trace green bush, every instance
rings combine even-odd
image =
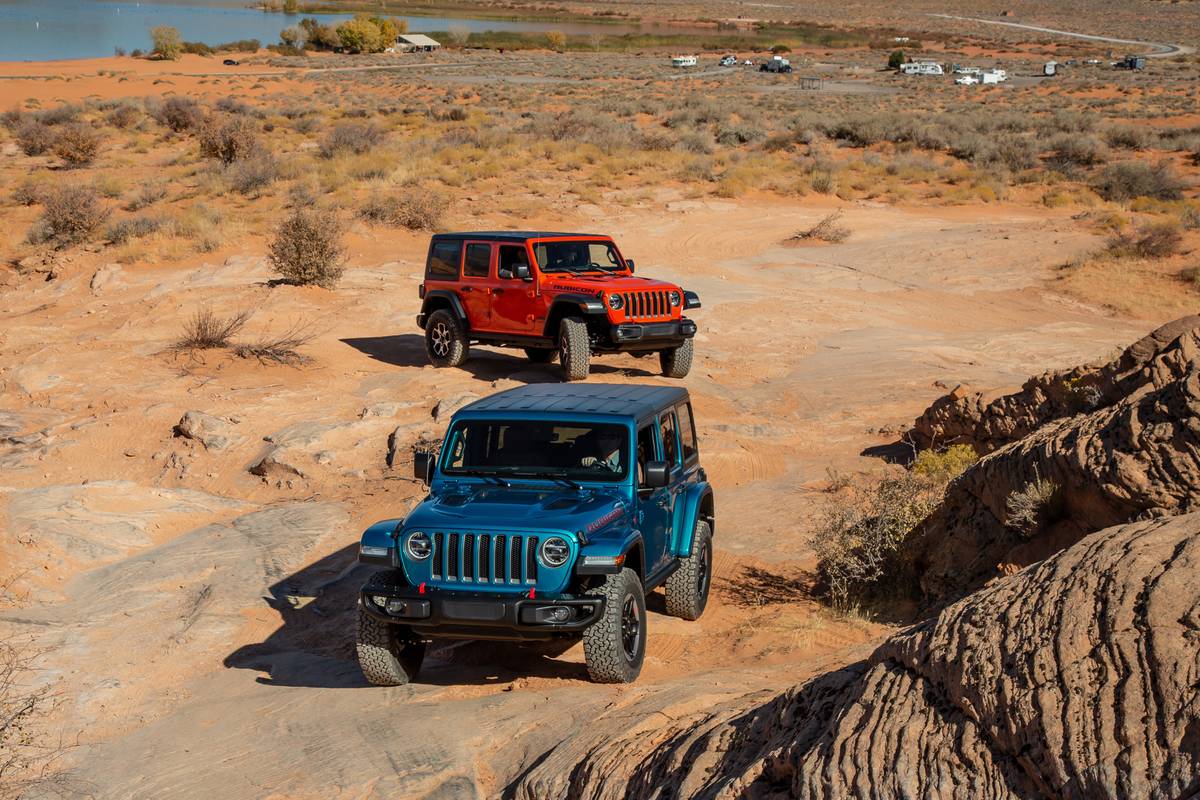
[[[890,55],[888,61],[888,69],[899,70],[901,66],[905,63],[905,53],[901,50],[895,50]]]
[[[957,444],[940,451],[926,450],[918,454],[911,467],[913,473],[938,482],[946,483],[957,477],[978,460],[978,456],[973,447],[965,444]]]

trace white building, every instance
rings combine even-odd
[[[442,44],[423,34],[402,34],[397,36],[397,49],[409,52],[430,52],[441,48]]]

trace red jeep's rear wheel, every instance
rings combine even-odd
[[[469,353],[469,343],[463,324],[446,309],[439,309],[431,314],[426,322],[425,337],[426,352],[431,363],[437,367],[456,367],[465,362]]]

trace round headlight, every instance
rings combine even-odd
[[[409,534],[406,540],[405,547],[407,554],[412,558],[416,560],[423,560],[429,557],[432,552],[432,543],[428,535],[420,531],[416,531]]]
[[[677,291],[671,291],[669,295],[669,300],[672,307],[676,307],[680,305],[682,300],[680,293]]]
[[[624,300],[621,294],[608,294],[608,304],[611,309],[616,310],[620,310],[624,305]]]
[[[562,537],[551,537],[542,542],[540,550],[541,559],[547,567],[562,567],[570,557],[570,549],[568,543]]]

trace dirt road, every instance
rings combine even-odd
[[[353,595],[364,571],[353,564],[357,533],[372,520],[403,513],[421,487],[384,463],[389,433],[410,437],[441,426],[429,416],[435,402],[558,377],[508,352],[482,351],[460,371],[428,368],[414,323],[425,236],[354,228],[347,272],[337,291],[270,286],[261,253],[228,253],[213,261],[98,271],[100,264],[74,263],[58,279],[7,290],[0,305],[0,430],[5,436],[0,518],[13,534],[0,558],[29,570],[30,605],[4,614],[4,626],[35,635],[66,698],[52,724],[82,744],[71,755],[77,774],[99,798],[468,798],[496,796],[564,733],[606,708],[649,703],[670,718],[851,660],[887,627],[833,616],[809,599],[809,538],[831,476],[880,469],[897,437],[886,429],[909,421],[943,386],[965,381],[990,386],[1012,384],[1034,371],[1102,355],[1141,329],[1049,293],[1042,286],[1053,265],[1095,245],[1065,214],[1008,208],[914,211],[862,204],[847,207],[851,239],[840,245],[789,248],[778,243],[830,211],[818,203],[691,201],[662,190],[653,211],[592,206],[526,224],[611,231],[644,273],[676,279],[703,297],[696,365],[686,382],[696,401],[703,462],[718,491],[716,597],[702,621],[687,623],[661,615],[661,598],[653,600],[646,671],[634,687],[600,687],[585,682],[581,651],[474,645],[441,648],[413,686],[390,689],[365,687],[352,655]],[[213,352],[193,359],[167,350],[188,316],[205,303],[223,311],[254,308],[249,336],[307,319],[320,331],[302,368],[266,366]],[[172,427],[189,408],[231,418],[234,437],[223,450],[172,437]],[[592,380],[656,383],[650,360],[599,359]],[[266,484],[245,468],[273,447],[298,473]],[[470,220],[470,227],[502,228],[499,218]]]
[[[1194,53],[1196,48],[1189,46],[1133,40],[1067,31],[1021,23],[945,14],[935,13],[928,16],[940,18],[976,22],[991,25],[997,25],[1093,41],[1132,45],[1149,49],[1139,54],[1148,57],[1169,57]]]

